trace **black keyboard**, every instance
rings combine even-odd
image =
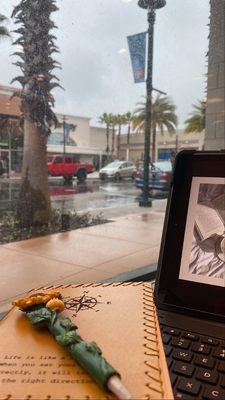
[[[221,341],[214,338],[199,335],[186,331],[181,331],[171,327],[162,326],[162,336],[165,352],[175,399],[185,400],[191,399],[220,400],[225,399],[225,341]]]

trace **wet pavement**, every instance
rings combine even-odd
[[[135,183],[130,180],[124,180],[120,182],[116,182],[112,181],[108,182],[101,182],[95,174],[94,179],[90,177],[85,183],[80,183],[75,180],[71,184],[65,183],[63,179],[49,178],[49,193],[51,200],[52,207],[64,210],[75,210],[78,212],[94,212],[95,214],[101,212],[108,215],[115,208],[121,207],[125,213],[127,208],[133,207],[138,205],[141,191],[135,187]],[[14,209],[18,198],[20,183],[18,179],[0,179],[0,214]],[[165,193],[156,193],[153,197],[153,201],[165,198]]]
[[[154,274],[156,271],[167,199],[159,197],[152,200],[152,207],[148,208],[140,207],[136,197],[138,192],[132,181],[128,184],[107,182],[103,184],[95,179],[88,181],[83,187],[74,183],[68,187],[61,182],[50,182],[49,188],[51,197],[54,204],[61,204],[69,201],[78,208],[87,210],[91,208],[92,213],[101,211],[108,218],[109,222],[105,224],[79,229],[27,240],[0,245],[1,268],[0,273],[0,313],[11,307],[11,300],[30,290],[41,286],[50,287],[54,285],[65,285],[73,283],[124,281],[135,278],[139,279],[145,275]],[[1,204],[11,204],[16,198],[19,186],[19,182],[0,179]]]
[[[139,279],[144,275],[156,272],[164,217],[165,201],[161,201],[161,208],[154,203],[151,209],[144,209],[139,207],[128,209],[128,214],[115,218],[105,224],[79,229],[27,240],[0,245],[1,268],[0,273],[0,313],[11,307],[11,300],[34,288],[47,287],[77,283],[124,281],[130,280],[130,276]]]

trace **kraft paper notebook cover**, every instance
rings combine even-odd
[[[105,358],[121,375],[123,383],[131,393],[133,399],[169,399],[173,398],[156,312],[151,285],[143,282],[135,283],[127,283],[73,285],[41,288],[41,292],[56,289],[62,293],[66,301],[66,310],[62,312],[62,317],[69,317],[78,327],[78,332],[85,341],[95,341],[101,349]],[[65,349],[59,346],[48,330],[40,330],[34,327],[23,313],[14,307],[0,323],[1,340],[0,349],[0,400],[76,400],[80,399],[91,400],[115,399],[114,395],[109,394],[100,389],[92,379],[70,356]],[[40,288],[34,290],[40,292]]]

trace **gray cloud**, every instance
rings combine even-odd
[[[145,83],[134,85],[128,50],[126,36],[147,30],[147,17],[146,12],[137,6],[137,1],[113,0],[57,0],[59,11],[53,16],[58,28],[55,32],[60,53],[56,58],[62,63],[62,71],[56,71],[65,90],[55,90],[56,110],[59,112],[93,117],[96,122],[99,116],[104,112],[122,113],[128,111],[132,111],[137,103],[145,93]],[[154,42],[154,65],[153,82],[155,87],[164,91],[172,98],[177,106],[180,126],[191,110],[191,105],[198,99],[203,98],[206,86],[204,74],[207,72],[205,56],[208,44],[208,38],[209,0],[167,0],[167,5],[156,13],[155,35]],[[11,65],[13,60],[8,56],[13,50],[9,41],[0,43],[1,53],[0,84],[9,85],[12,78],[20,72]],[[4,0],[0,0],[0,11],[9,17],[12,11],[13,5],[18,4],[18,0],[8,3]],[[128,51],[119,54],[118,50],[122,48]]]

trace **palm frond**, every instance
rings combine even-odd
[[[185,131],[186,133],[197,132],[201,132],[203,131],[205,127],[206,109],[206,101],[202,100],[199,100],[197,104],[193,104],[193,111],[190,115],[185,121],[185,125],[186,125]]]

